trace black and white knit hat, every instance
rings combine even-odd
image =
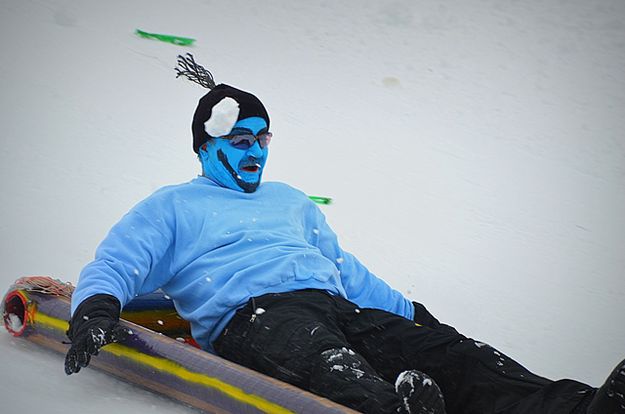
[[[187,56],[178,55],[177,77],[183,76],[211,90],[200,99],[192,120],[193,146],[195,153],[199,153],[199,148],[212,137],[217,137],[226,135],[230,132],[237,121],[250,117],[259,117],[265,120],[269,129],[270,120],[267,112],[263,104],[257,97],[250,93],[225,84],[215,85],[212,74],[203,67],[195,62],[192,55],[187,52]]]

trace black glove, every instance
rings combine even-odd
[[[441,330],[450,333],[454,334],[458,334],[455,328],[445,324],[440,323],[426,308],[423,304],[413,301],[414,309],[414,316],[413,320],[418,324],[432,329]]]
[[[106,294],[99,294],[88,298],[81,303],[76,310],[69,324],[69,328],[66,333],[71,342],[71,346],[65,358],[65,371],[67,375],[79,372],[82,367],[86,367],[89,363],[92,355],[97,355],[101,347],[108,344],[125,340],[132,333],[129,329],[119,324],[120,309],[121,305],[116,297]]]

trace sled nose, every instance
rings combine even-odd
[[[27,305],[27,298],[19,291],[14,291],[9,293],[8,293],[4,300],[3,307],[3,318],[5,327],[10,334],[17,337],[22,335],[27,325],[27,319],[26,315]]]

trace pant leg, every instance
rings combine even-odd
[[[445,398],[448,414],[488,414],[492,413],[521,414],[583,413],[586,405],[594,392],[594,388],[572,380],[552,381],[534,374],[510,358],[489,346],[461,335],[452,329],[432,329],[387,312],[371,309],[362,309],[356,318],[350,311],[346,312],[344,332],[348,341],[372,366],[384,378],[390,381],[402,371],[408,369],[417,369],[431,376],[440,387]]]
[[[383,380],[364,358],[353,350],[336,324],[337,307],[331,296],[319,291],[307,290],[287,293],[265,295],[254,299],[237,312],[222,334],[214,344],[217,353],[227,359],[312,392],[359,411],[367,413],[395,413],[400,405],[400,399],[395,392],[393,384]]]

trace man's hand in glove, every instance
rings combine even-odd
[[[82,367],[86,367],[89,363],[92,355],[97,355],[101,347],[108,344],[125,340],[133,332],[119,324],[120,302],[113,296],[105,294],[99,294],[88,298],[79,305],[72,317],[67,335],[71,341],[71,346],[65,358],[65,371],[67,375],[79,372]]]
[[[455,328],[445,324],[440,323],[426,308],[423,304],[413,301],[414,311],[414,316],[413,320],[419,325],[428,327],[432,329],[444,331],[453,334],[458,334]]]

